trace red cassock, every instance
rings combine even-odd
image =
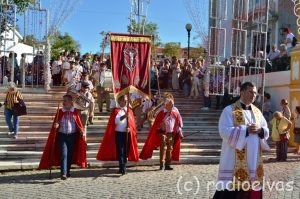
[[[159,147],[160,147],[160,134],[158,130],[165,116],[165,114],[163,110],[157,114],[157,115],[153,124],[153,125],[150,130],[149,134],[142,150],[140,154],[139,158],[144,160],[152,158],[153,152],[153,150]],[[180,155],[180,147],[181,139],[179,133],[175,133],[174,136],[174,141],[172,155],[172,160],[177,161],[179,161]],[[176,122],[177,124],[181,124],[179,113],[172,111],[171,114],[175,114]]]
[[[102,142],[99,148],[97,156],[97,160],[104,161],[114,161],[118,160],[117,157],[116,145],[115,136],[115,126],[116,128],[115,121],[116,115],[117,115],[120,109],[121,108],[114,108],[111,113],[107,126]],[[127,150],[128,160],[131,161],[137,161],[139,160],[138,153],[137,138],[136,131],[136,126],[134,116],[132,109],[128,109],[128,116],[129,114],[128,124],[130,129],[130,133],[128,133],[128,145]]]
[[[40,161],[39,168],[40,169],[49,169],[53,166],[60,166],[60,160],[61,156],[59,140],[59,136],[58,132],[59,128],[54,128],[54,124],[59,121],[60,121],[64,114],[64,112],[60,108],[58,112],[57,112],[53,122],[43,154]],[[73,116],[77,126],[79,130],[80,131],[76,132],[76,137],[74,146],[74,150],[72,160],[72,164],[75,164],[83,168],[87,166],[86,153],[86,143],[83,136],[82,136],[80,132],[84,132],[82,124],[80,115],[80,111],[78,109],[74,109]]]

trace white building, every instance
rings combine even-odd
[[[18,65],[20,62],[22,52],[28,55],[26,57],[28,62],[31,63],[33,60],[33,54],[35,54],[37,50],[33,50],[35,49],[31,46],[21,43],[18,42],[24,39],[23,38],[22,36],[17,30],[13,31],[12,28],[10,28],[2,33],[1,32],[1,36],[0,55],[3,56],[8,56],[10,52],[15,52],[17,55]]]

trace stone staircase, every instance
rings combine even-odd
[[[52,88],[48,93],[44,93],[42,89],[35,88],[31,89],[23,89],[22,93],[28,109],[28,115],[21,116],[20,123],[19,139],[14,139],[8,138],[7,133],[8,130],[6,126],[3,114],[3,108],[0,109],[1,114],[0,127],[0,170],[37,169],[45,144],[59,103],[61,108],[62,97],[65,93],[63,88]],[[221,139],[218,133],[218,120],[221,110],[201,110],[202,104],[202,99],[190,99],[184,98],[181,92],[173,93],[175,100],[175,105],[179,110],[183,118],[184,126],[183,130],[186,137],[182,140],[181,151],[181,159],[179,164],[196,163],[218,163],[219,159],[221,144]],[[109,112],[99,113],[96,105],[94,124],[88,126],[87,139],[87,152],[88,162],[90,166],[95,167],[116,166],[118,162],[107,162],[97,161],[95,158],[106,128]],[[139,151],[141,150],[148,134],[148,128],[146,124],[143,129],[137,133]],[[159,151],[154,151],[154,155],[152,159],[135,163],[129,163],[129,165],[154,165],[158,164],[159,155]],[[0,98],[0,102],[4,102],[5,94],[1,91]],[[212,97],[213,101],[214,108],[214,97]]]

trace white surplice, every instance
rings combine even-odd
[[[261,112],[257,112],[262,116],[258,118],[262,121],[255,121],[255,117],[252,110],[243,110],[245,125],[234,126],[233,106],[229,105],[223,111],[220,117],[219,122],[219,132],[222,139],[222,145],[220,161],[219,170],[217,189],[225,189],[229,188],[224,186],[233,181],[233,173],[235,166],[235,161],[236,149],[241,150],[246,146],[247,150],[247,164],[250,176],[252,182],[255,181],[256,171],[258,164],[260,145],[262,150],[268,150],[269,148],[266,142],[269,136],[269,132],[268,125]],[[247,125],[252,123],[256,123],[260,125],[263,129],[264,133],[264,139],[260,139],[257,134],[249,134],[246,138],[246,131]],[[251,105],[252,107],[255,105]]]

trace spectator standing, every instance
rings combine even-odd
[[[62,56],[60,55],[57,60],[53,61],[51,68],[52,75],[53,85],[54,86],[60,86],[61,84],[62,68],[61,69],[62,65]]]
[[[172,71],[171,77],[172,75],[172,89],[176,91],[180,90],[179,89],[179,76],[181,69],[180,71],[180,66],[178,62],[178,58],[177,60],[176,56],[173,56],[172,58],[172,62],[170,66],[170,70]]]
[[[160,84],[160,88],[164,89],[168,89],[168,77],[169,79],[168,73],[169,75],[170,61],[167,59],[165,59],[159,69],[159,74]]]
[[[281,111],[284,117],[286,117],[289,121],[291,118],[291,113],[290,109],[288,105],[289,105],[288,101],[286,99],[282,99],[280,105],[282,106],[282,110]]]
[[[9,130],[8,135],[9,136],[15,139],[17,138],[19,129],[19,117],[21,116],[14,115],[14,111],[13,111],[15,102],[16,103],[20,103],[23,99],[21,92],[17,89],[16,84],[13,82],[9,82],[8,84],[8,88],[6,92],[6,95],[4,105],[4,112],[5,120]],[[13,123],[12,121],[13,118]]]
[[[290,52],[293,47],[293,41],[295,36],[294,35],[289,28],[285,28],[284,27],[283,32],[284,33],[286,37],[285,39],[285,43],[287,48],[287,52],[289,56],[290,54]]]
[[[187,98],[191,95],[190,94],[192,83],[192,68],[191,64],[185,64],[183,70],[181,72],[180,76],[180,80],[182,81],[184,96],[186,98]]]
[[[284,117],[282,113],[278,111],[277,110],[274,114],[274,116],[270,123],[272,126],[272,138],[276,143],[276,160],[279,161],[286,161],[287,159],[288,142],[289,138],[289,131],[291,127],[292,123],[292,122],[285,117]]]

